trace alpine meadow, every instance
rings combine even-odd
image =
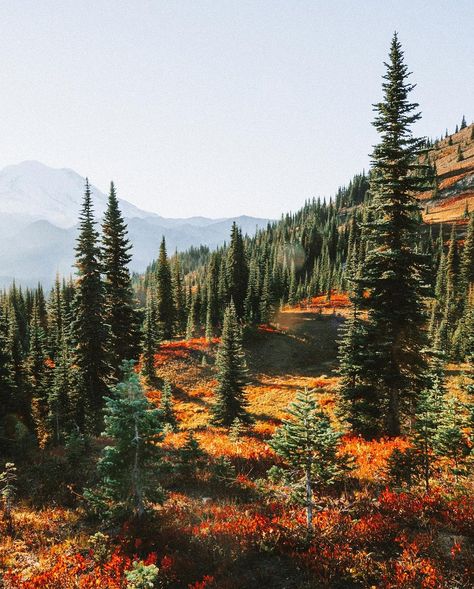
[[[245,217],[173,219],[149,215],[120,198],[120,177],[103,200],[85,178],[75,223],[54,230],[67,241],[48,242],[36,231],[47,224],[37,216],[19,229],[30,264],[44,255],[59,269],[61,255],[75,257],[72,270],[35,285],[14,275],[0,294],[0,587],[6,589],[321,589],[469,589],[474,584],[474,124],[460,112],[456,128],[433,138],[418,136],[423,112],[402,34],[394,33],[387,46],[379,95],[373,96],[373,119],[362,122],[375,137],[368,169],[357,174],[329,198],[310,198],[290,214],[291,201],[279,220]],[[155,254],[142,267],[133,266],[134,246],[130,225],[140,236],[140,249],[152,233]],[[8,182],[11,208],[17,192],[26,195],[19,168]],[[198,121],[208,106],[198,101],[192,113]],[[15,222],[13,212],[0,212],[6,227]],[[15,268],[0,268],[0,277],[11,275]],[[65,234],[73,229],[75,242],[69,246]]]

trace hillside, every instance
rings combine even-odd
[[[74,588],[63,579],[81,579],[81,587],[122,587],[124,572],[133,566],[127,552],[159,566],[159,587],[203,589],[253,589],[258,586],[279,589],[312,589],[315,574],[324,587],[340,589],[377,586],[391,588],[444,587],[445,574],[467,588],[472,576],[469,536],[472,519],[472,502],[458,493],[449,498],[435,492],[419,496],[389,491],[388,459],[394,451],[407,449],[406,439],[384,439],[369,441],[345,435],[341,448],[353,459],[351,475],[341,497],[315,499],[317,513],[311,537],[305,535],[303,509],[288,504],[288,498],[264,478],[270,466],[280,463],[267,441],[286,415],[286,408],[301,388],[315,388],[320,405],[336,421],[334,412],[338,397],[335,353],[336,337],[346,310],[346,300],[335,297],[333,304],[317,298],[309,307],[286,308],[276,319],[275,327],[261,326],[248,331],[245,340],[250,383],[247,389],[254,425],[234,439],[227,430],[208,426],[209,412],[216,383],[215,359],[218,340],[177,340],[164,344],[155,358],[158,375],[173,382],[174,408],[181,429],[167,434],[163,446],[170,462],[179,466],[182,449],[191,431],[203,453],[184,478],[172,470],[165,475],[168,495],[165,505],[156,507],[157,520],[140,531],[123,528],[118,544],[108,529],[96,535],[96,527],[79,520],[77,510],[63,508],[36,510],[25,504],[15,512],[16,537],[0,543],[0,568],[14,567],[15,575],[6,577],[6,588]],[[449,389],[456,395],[463,380],[460,366],[450,365],[447,372]],[[44,493],[58,493],[54,478],[31,495],[33,505],[44,502]],[[161,391],[155,388],[147,392],[148,398],[159,407]],[[442,464],[444,483],[454,482],[446,464]],[[74,496],[77,482],[60,492]]]
[[[460,224],[468,223],[464,211],[474,211],[474,123],[456,133],[436,142],[429,150],[428,155],[430,164],[436,166],[437,178],[437,188],[426,192],[419,197],[423,207],[423,218],[426,223],[433,224],[456,222]],[[463,155],[459,162],[459,153]]]

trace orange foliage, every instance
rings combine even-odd
[[[300,311],[313,312],[321,312],[331,310],[344,309],[352,306],[347,293],[339,293],[335,291],[332,291],[329,300],[326,294],[313,297],[303,300],[294,307],[286,306],[283,310],[283,312],[296,312]]]
[[[229,436],[227,430],[220,428],[214,428],[210,430],[195,432],[195,437],[204,451],[211,457],[218,457],[225,456],[229,458],[238,458],[251,461],[261,461],[270,458],[274,458],[275,454],[267,444],[261,440],[243,434],[237,441],[232,441]],[[180,448],[185,442],[187,434],[185,431],[174,433],[170,433],[166,436],[165,443],[169,448]]]
[[[193,352],[203,352],[209,349],[220,341],[219,338],[212,338],[210,341],[205,338],[195,338],[188,340],[183,340],[166,342],[160,345],[158,353],[155,356],[155,366],[159,366],[169,360],[178,358],[185,359],[189,358]]]
[[[355,469],[352,474],[361,480],[366,481],[377,482],[385,473],[388,460],[395,449],[402,451],[409,447],[409,442],[402,438],[394,438],[368,441],[358,437],[343,437],[342,448],[343,452],[353,457],[355,461]]]

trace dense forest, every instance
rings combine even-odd
[[[463,213],[456,221],[429,223],[419,197],[429,191],[435,200],[441,190],[435,155],[441,142],[453,144],[449,134],[435,140],[414,137],[412,128],[421,116],[418,105],[410,101],[411,84],[401,45],[394,36],[383,81],[383,100],[374,106],[378,142],[373,151],[371,170],[357,175],[330,200],[309,199],[303,207],[247,237],[235,223],[226,245],[214,251],[202,246],[169,254],[164,238],[157,256],[143,275],[131,275],[128,268],[133,251],[112,182],[105,217],[96,221],[90,189],[86,183],[76,245],[76,271],[74,277],[58,278],[50,292],[13,285],[0,295],[0,493],[3,499],[0,563],[5,588],[114,587],[345,587],[472,587],[474,392],[474,215],[467,202]],[[284,337],[287,346],[305,345],[322,356],[330,350],[331,387],[320,357],[305,357],[306,368],[286,357],[281,370],[294,377],[301,368],[302,385],[282,387],[276,404],[259,410],[258,372]],[[197,382],[207,378],[202,398],[183,386],[184,373]],[[315,334],[295,332],[289,317],[307,317]],[[203,413],[190,418],[186,402],[204,405]],[[474,132],[463,117],[457,132]],[[456,162],[470,159],[458,144]]]

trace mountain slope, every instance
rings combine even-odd
[[[426,192],[419,197],[423,208],[423,220],[429,224],[445,222],[456,222],[462,224],[466,222],[465,214],[466,208],[469,212],[474,211],[474,123],[449,137],[435,143],[429,151],[429,162],[436,165],[437,179],[437,188]],[[462,160],[458,158],[460,152]]]

